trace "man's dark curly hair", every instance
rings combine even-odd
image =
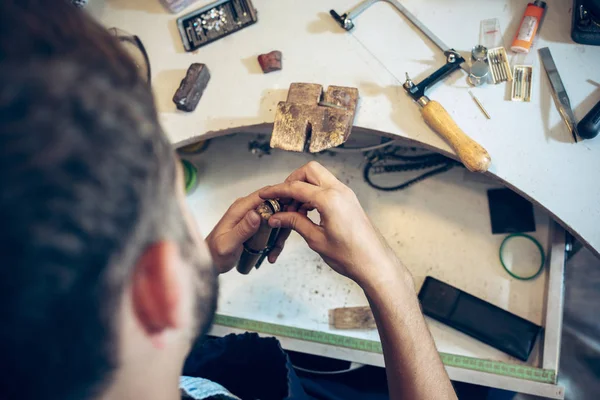
[[[145,246],[162,239],[185,241],[188,236],[174,191],[176,170],[174,153],[158,122],[150,88],[138,76],[135,64],[103,28],[65,0],[3,0],[0,5],[0,319],[0,399],[81,399],[95,397],[109,381],[117,362],[116,331],[123,287]]]

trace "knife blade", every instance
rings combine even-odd
[[[553,97],[557,108],[570,133],[571,133],[576,144],[578,140],[577,122],[571,107],[570,100],[567,93],[549,48],[546,47],[539,49],[539,52],[541,60],[551,85]]]

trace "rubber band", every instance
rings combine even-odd
[[[524,281],[531,280],[537,277],[542,271],[544,267],[545,263],[545,254],[542,245],[533,237],[529,235],[522,233],[514,233],[507,236],[502,242],[500,246],[499,253],[499,258],[502,265],[506,272],[514,278],[520,280]],[[522,237],[527,239],[534,243],[538,249],[540,253],[541,257],[541,261],[540,265],[538,269],[533,275],[526,277],[518,275],[509,270],[504,261],[503,254],[504,247],[507,242],[512,239],[517,237]]]
[[[193,164],[186,160],[181,160],[183,167],[185,187],[186,194],[189,194],[194,188],[197,182],[197,170]]]

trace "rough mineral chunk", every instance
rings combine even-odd
[[[269,53],[258,55],[258,61],[263,71],[263,73],[267,73],[283,69],[282,68],[282,53],[279,51],[273,51]]]
[[[173,101],[179,110],[190,112],[195,110],[210,79],[210,74],[206,65],[199,63],[192,63],[188,69],[185,77],[182,81],[173,98]]]

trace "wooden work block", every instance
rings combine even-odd
[[[210,79],[210,74],[206,65],[199,63],[192,63],[188,69],[185,77],[181,82],[179,87],[174,95],[173,100],[179,110],[190,112],[195,110]]]
[[[372,312],[369,306],[364,306],[360,307],[355,307],[337,308],[332,310],[332,323],[335,329],[376,329],[376,324]]]
[[[279,148],[284,150],[302,152],[307,149],[312,153],[320,152],[343,144],[349,137],[354,119],[358,100],[358,89],[348,87],[330,86],[323,94],[323,88],[320,84],[300,83],[292,83],[289,90],[287,100],[278,104],[275,119],[273,132],[270,144],[272,148]]]

